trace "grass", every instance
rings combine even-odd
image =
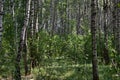
[[[40,68],[36,68],[33,70],[34,78],[37,78],[34,80],[43,80],[41,79],[48,80],[92,80],[92,65],[90,64],[78,64],[74,65],[76,64],[70,65],[63,64],[58,66],[53,65],[49,66],[41,66]],[[108,65],[108,66],[99,65],[98,70],[99,68],[99,74],[100,80],[120,80],[120,76],[115,72],[114,68]]]
[[[38,68],[37,66],[34,70],[33,68],[32,72],[34,80],[92,80],[92,64],[90,63],[82,62],[84,61],[82,60],[80,60],[79,63],[76,62],[78,61],[75,61],[67,59],[58,59],[54,60],[56,59],[50,60],[51,59],[45,61],[45,59]],[[105,66],[104,64],[99,64],[98,67],[100,80],[120,80],[120,70],[118,69],[116,69],[110,65]],[[82,61],[81,63],[80,61],[81,61]],[[86,64],[83,64],[84,63]]]

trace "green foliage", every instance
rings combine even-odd
[[[44,28],[46,29],[42,29],[37,33],[38,34],[31,37],[30,31],[31,21],[31,17],[30,19],[27,31],[27,52],[25,53],[20,53],[22,54],[22,58],[20,63],[21,71],[22,75],[24,71],[24,54],[27,54],[27,60],[28,58],[27,64],[31,66],[31,55],[35,58],[37,65],[33,71],[36,77],[36,80],[43,80],[41,79],[50,80],[57,80],[58,78],[62,80],[91,80],[92,78],[92,67],[91,63],[92,59],[92,50],[90,26],[90,21],[88,18],[90,17],[88,12],[89,8],[87,8],[89,2],[81,0],[82,1],[76,0],[78,1],[70,0],[60,0],[54,5],[56,5],[55,20],[56,20],[55,25],[57,31],[58,25],[61,32],[63,31],[65,33],[60,33],[56,31],[56,33],[58,34],[51,35],[49,32],[52,26],[49,26],[51,17],[50,10],[51,7],[50,4],[52,0],[42,0],[44,1],[39,7],[41,8],[40,11],[34,11],[39,13],[40,18],[39,19],[40,23],[39,27],[46,27]],[[4,28],[2,42],[2,47],[0,51],[0,76],[4,76],[5,77],[11,75],[15,70],[14,66],[16,58],[17,48],[19,48],[19,43],[20,33],[22,28],[24,24],[25,13],[26,9],[25,10],[26,2],[28,0],[15,0],[14,12],[14,16],[13,14],[11,10],[12,10],[12,2],[8,0],[6,0],[5,3],[5,14],[3,20],[3,24]],[[120,56],[118,56],[115,46],[113,42],[114,40],[114,36],[110,34],[109,36],[108,34],[108,47],[107,47],[109,54],[111,61],[110,59],[110,64],[107,66],[104,65],[104,61],[102,61],[103,56],[104,38],[103,29],[100,36],[97,33],[97,48],[99,69],[100,79],[103,80],[119,80],[119,77],[114,76],[120,71],[119,65],[120,67]],[[78,13],[78,6],[80,6],[80,15],[81,16],[80,21],[80,27],[83,33],[82,35],[77,35],[76,32],[77,18],[76,20]],[[102,7],[103,3],[101,1],[99,5],[101,5]],[[120,5],[118,2],[117,7],[120,7]],[[81,9],[85,7],[85,11]],[[67,13],[68,10],[71,13]],[[67,31],[68,27],[70,31]],[[80,2],[80,5],[79,4],[78,2]],[[85,4],[82,3],[85,2]],[[31,11],[30,14],[31,16]],[[56,26],[57,23],[57,28]]]
[[[7,40],[3,38],[3,42],[1,43],[5,44],[1,47],[3,47],[0,52],[1,56],[0,54],[0,66],[1,64],[0,69],[0,76],[4,76],[2,77],[7,76],[5,77],[12,75],[14,70],[14,66],[15,52],[14,54],[15,51],[13,47],[11,46]]]
[[[117,7],[119,7],[120,9],[120,3],[117,3]]]

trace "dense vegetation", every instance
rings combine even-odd
[[[23,80],[21,79],[30,80],[31,77],[35,80],[93,80],[120,80],[120,15],[119,0],[0,0],[0,80],[4,78],[11,80],[15,79],[16,80]]]

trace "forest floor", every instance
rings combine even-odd
[[[84,62],[82,63],[83,62],[79,63],[81,62],[77,63],[76,61],[74,62],[71,61],[73,60],[68,60],[60,59],[62,60],[57,61],[59,60],[54,60],[44,61],[46,62],[42,61],[40,66],[33,69],[32,70],[32,74],[27,76],[22,76],[22,80],[92,80],[92,65],[93,64]],[[100,80],[120,80],[120,76],[119,74],[120,70],[119,69],[115,69],[112,65],[108,65],[106,66],[103,64],[99,64],[98,67]],[[9,77],[8,79],[4,78],[5,79],[1,78],[0,80],[14,80]],[[23,72],[24,74],[24,69]]]
[[[73,65],[59,66],[52,66],[42,67],[39,69],[37,68],[33,70],[34,78],[36,80],[92,80],[92,65],[90,64],[75,64],[77,65]],[[120,74],[119,76],[111,66],[105,66],[99,65],[99,74],[100,80],[120,80]]]
[[[46,66],[38,68],[38,67],[32,70],[32,74],[27,76],[22,76],[22,80],[92,80],[92,65],[90,64],[74,64],[72,65],[63,65],[59,66],[61,65],[57,66],[59,65]],[[99,68],[99,74],[100,80],[120,80],[120,74],[119,76],[111,66],[107,66],[99,65],[98,70]],[[10,78],[3,78],[1,79],[0,80],[13,80]]]

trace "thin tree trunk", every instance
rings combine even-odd
[[[109,61],[108,48],[108,24],[107,26],[108,20],[107,19],[108,15],[107,17],[108,11],[108,0],[103,0],[104,7],[103,5],[104,13],[104,52],[103,56],[105,61],[105,64],[109,64],[110,60]]]
[[[25,76],[29,75],[28,74],[28,70],[27,57],[27,33],[26,35],[25,38],[26,36],[25,40],[23,52],[24,52],[23,59],[24,57],[24,64]]]
[[[56,0],[53,0],[53,5],[52,18],[52,31],[51,29],[52,33],[52,36],[55,32],[55,23],[56,11],[55,12],[56,7],[55,4],[56,6],[55,1]]]
[[[31,38],[30,41],[30,50],[31,64],[31,68],[34,68],[35,64],[34,66],[34,53],[33,55],[34,51],[33,45],[34,39],[34,28],[35,24],[34,26],[35,18],[35,7],[34,0],[32,0],[32,2],[31,6],[32,4],[31,9],[31,17],[30,15],[31,19],[31,24],[30,31],[31,31],[30,35],[31,33],[30,38]]]
[[[29,22],[30,8],[30,6],[31,0],[28,0],[28,2],[26,6],[27,6],[27,10],[25,11],[27,12],[25,18],[24,22],[24,26],[22,28],[21,32],[19,45],[18,52],[16,58],[16,66],[15,64],[16,71],[15,76],[15,80],[21,80],[21,76],[20,67],[20,61],[22,53],[25,43],[26,30]],[[26,54],[26,53],[25,52],[25,54]]]
[[[99,80],[98,70],[97,57],[97,33],[96,35],[97,31],[96,28],[97,30],[96,26],[97,28],[96,23],[96,16],[97,12],[96,3],[97,0],[91,0],[91,27],[92,41],[92,56],[93,54],[92,60],[93,74],[93,80]]]
[[[37,29],[43,28],[43,23],[42,25],[43,19],[42,20],[43,16],[43,13],[42,15],[43,11],[43,1],[42,0],[38,0],[38,6],[39,8],[38,9],[39,13],[38,11],[39,15],[38,13],[39,20],[38,18],[39,27],[41,27]],[[43,18],[46,19],[47,16],[48,15],[45,15],[46,17]],[[44,1],[44,3],[45,3],[45,2]],[[39,31],[39,30],[38,29],[38,31]]]
[[[117,58],[119,58],[120,54],[120,5],[119,7],[120,3],[120,0],[117,0],[117,5],[116,3],[117,7],[117,19],[116,17],[117,21],[117,28],[116,32],[117,36],[116,34],[117,44],[116,42],[117,47],[116,45],[117,51]],[[117,61],[117,65],[119,68],[120,64],[120,60]]]
[[[82,34],[81,29],[81,14],[80,7],[80,3],[79,1],[78,8],[77,19],[76,32],[77,36],[79,34]]]
[[[114,39],[113,43],[116,50],[117,50],[116,43],[117,45],[117,41],[116,36],[117,38],[116,33],[117,28],[116,21],[117,23],[116,18],[116,11],[117,13],[116,8],[117,8],[116,4],[116,0],[111,1],[113,2],[113,10],[112,14],[113,18],[112,20],[112,24],[113,28],[112,26],[113,29]]]
[[[3,0],[0,0],[0,46],[1,48],[2,36],[3,25],[2,21],[3,17]]]
[[[50,0],[50,29],[53,35],[54,30],[51,30],[54,28],[54,24],[53,20],[54,16],[54,0]]]

